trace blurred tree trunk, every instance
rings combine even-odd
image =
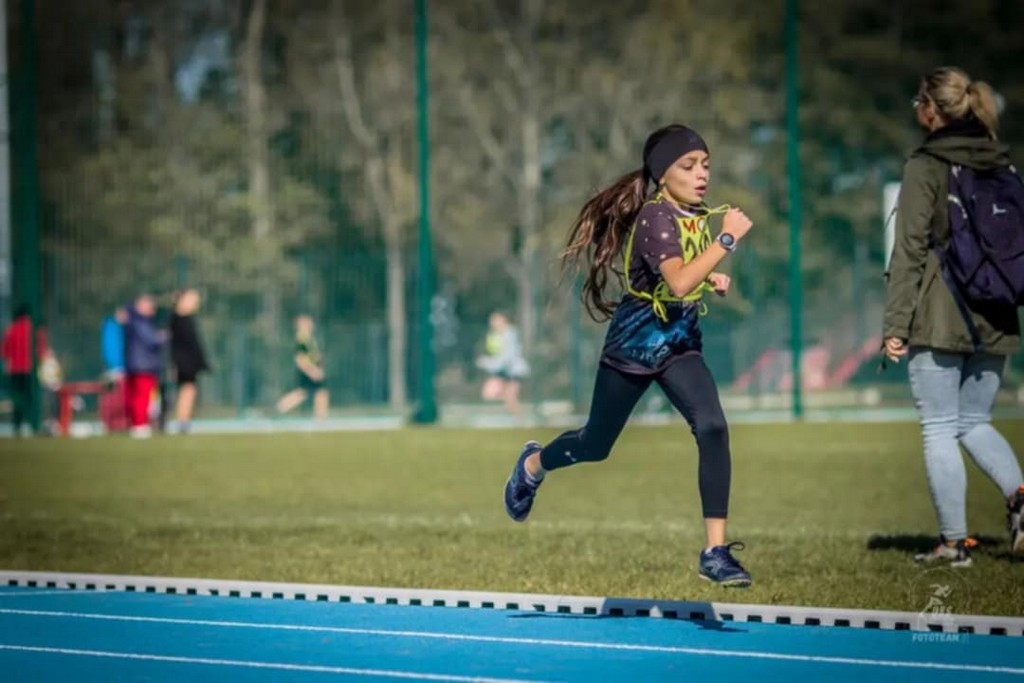
[[[338,16],[334,46],[334,58],[345,121],[363,156],[362,173],[369,191],[369,202],[380,226],[386,253],[386,285],[385,301],[388,335],[388,373],[389,403],[395,410],[404,410],[407,403],[406,376],[407,327],[405,285],[404,233],[410,219],[410,205],[401,195],[410,175],[407,160],[402,158],[403,126],[402,102],[384,100],[386,109],[392,110],[394,117],[378,110],[368,119],[364,111],[363,98],[357,85],[352,48],[352,16]],[[404,82],[411,77],[411,66],[407,71],[399,60],[388,58],[369,80],[381,88],[385,94],[400,91]],[[408,38],[400,35],[393,20],[387,20],[383,45],[385,50],[397,55],[401,50],[400,43]],[[340,166],[349,165],[342,160]]]
[[[267,0],[254,0],[245,21],[244,36],[240,49],[239,71],[242,82],[246,128],[246,153],[248,173],[249,210],[252,218],[251,234],[260,259],[276,258],[272,249],[275,227],[268,139],[267,93],[262,78],[262,46],[266,23]],[[272,394],[281,392],[280,365],[277,361],[280,351],[281,307],[279,282],[263,282],[261,296],[260,326],[271,360],[267,368],[267,383]]]
[[[503,13],[509,11],[498,3],[488,2],[486,10],[506,67],[513,77],[503,86],[506,102],[518,120],[518,135],[509,136],[505,141],[510,147],[491,161],[505,165],[515,165],[509,170],[515,205],[515,224],[514,257],[510,266],[516,284],[517,302],[517,322],[526,352],[530,353],[536,340],[537,320],[537,292],[543,275],[538,266],[538,255],[541,245],[541,139],[542,133],[541,94],[545,90],[535,45],[542,6],[539,0],[524,0],[519,6],[516,26],[510,28]],[[488,123],[474,127],[479,135],[488,129]]]
[[[530,48],[534,41],[541,7],[539,0],[525,0],[522,4],[522,19],[517,54],[509,54],[510,66],[520,62],[521,104],[521,164],[517,195],[518,217],[520,240],[516,269],[519,314],[518,322],[527,354],[533,349],[537,325],[537,288],[541,273],[537,265],[541,242],[541,121],[539,97],[540,85],[536,51]],[[508,50],[516,50],[516,46],[509,45]]]

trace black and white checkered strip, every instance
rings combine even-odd
[[[388,588],[181,578],[22,571],[0,571],[0,585],[70,590],[135,592],[372,604],[520,610],[574,614],[661,618],[725,622],[745,622],[1011,636],[1024,637],[1024,618],[976,615],[936,614],[888,611],[639,599],[420,589]]]

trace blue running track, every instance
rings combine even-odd
[[[727,622],[712,622],[443,607],[406,606],[34,588],[0,587],[0,681],[316,681],[343,678],[364,681],[590,681],[779,680],[961,681],[969,679],[1024,681],[1024,641],[1019,637]]]

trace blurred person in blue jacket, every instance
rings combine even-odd
[[[127,310],[123,307],[118,307],[114,312],[103,320],[101,331],[101,350],[105,377],[111,381],[119,381],[125,373],[125,338],[124,326],[128,320]]]
[[[101,356],[104,370],[103,377],[108,389],[100,398],[100,412],[105,428],[110,431],[124,430],[129,427],[126,408],[125,353],[124,328],[128,318],[127,309],[123,306],[119,306],[109,315],[104,318],[101,327]]]

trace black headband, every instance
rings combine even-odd
[[[697,150],[708,152],[707,144],[697,132],[685,126],[675,125],[655,132],[649,137],[645,145],[644,156],[644,170],[648,177],[657,183],[673,163],[687,153]]]

